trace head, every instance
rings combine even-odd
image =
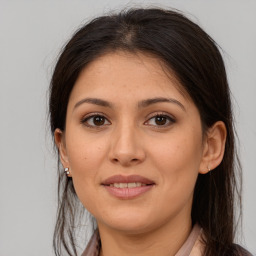
[[[110,216],[111,206],[100,215],[99,210],[103,202],[92,199],[90,192],[94,190],[92,184],[104,182],[109,176],[119,174],[117,170],[126,170],[128,174],[141,174],[134,171],[149,170],[145,175],[157,185],[162,184],[164,189],[158,192],[166,194],[165,201],[171,200],[176,205],[162,214],[164,223],[179,211],[193,223],[198,222],[205,230],[208,255],[219,255],[233,243],[234,229],[234,193],[236,186],[234,171],[234,158],[235,154],[233,124],[229,89],[223,60],[216,44],[200,27],[176,11],[153,9],[135,9],[95,19],[77,31],[62,51],[53,73],[50,90],[50,112],[51,130],[59,150],[59,191],[59,211],[54,240],[60,240],[72,256],[75,252],[74,239],[71,226],[74,224],[79,200],[95,215],[99,225],[108,225],[113,221]],[[146,210],[151,207],[138,207],[139,201],[131,204],[126,201],[120,209],[121,221],[113,224],[116,229],[129,232],[141,232],[160,224],[155,221],[154,216],[160,213]],[[132,207],[145,218],[152,219],[152,227],[148,227],[138,216],[133,216],[137,221],[131,231],[123,223],[133,217],[122,214]],[[71,167],[71,174],[66,178],[62,167]],[[159,203],[159,208],[163,207],[163,200],[154,201],[154,195],[150,201]],[[95,115],[95,105],[97,105],[97,113],[105,113]],[[68,232],[69,238],[65,237],[64,232]],[[159,113],[157,109],[167,111]],[[93,111],[95,116],[87,114]],[[106,101],[98,102],[95,98]],[[68,248],[68,243],[74,246]],[[172,192],[167,189],[174,188]],[[143,107],[134,108],[139,105]]]

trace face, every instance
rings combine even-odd
[[[190,220],[193,192],[199,170],[207,168],[203,162],[203,156],[204,146],[199,112],[193,102],[180,91],[178,81],[171,74],[167,75],[159,60],[141,53],[136,55],[123,52],[116,52],[107,54],[95,60],[83,70],[77,80],[71,93],[67,109],[66,128],[64,132],[56,131],[55,135],[60,142],[59,146],[63,167],[69,167],[76,192],[84,207],[94,215],[100,228],[105,228],[131,233],[146,232],[169,223],[180,223]]]

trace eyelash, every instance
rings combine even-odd
[[[173,117],[168,114],[161,112],[154,114],[143,124],[148,124],[150,120],[158,118],[158,117],[165,118],[166,122],[168,122],[166,125],[166,123],[162,125],[149,125],[155,128],[165,128],[176,122],[176,121]]]
[[[152,114],[152,116],[145,122],[143,123],[145,124],[155,128],[165,128],[176,122],[176,120],[171,116],[165,113],[161,112],[161,113]],[[110,125],[112,123],[101,113],[91,113],[90,115],[83,118],[80,122],[86,126],[90,128],[99,129],[106,125]],[[166,123],[162,125],[155,125],[149,124],[150,120],[158,118],[158,117],[165,118],[166,122],[168,122],[166,125]],[[103,122],[105,122],[101,125],[92,125],[87,122],[91,119],[93,122],[93,118],[97,118],[96,117],[103,118]],[[104,124],[107,120],[108,124]]]
[[[98,129],[103,128],[101,127],[105,124],[99,126],[95,125],[92,125],[88,124],[88,121],[91,119],[93,122],[93,118],[100,117],[100,118],[104,118],[104,124],[106,121],[110,124],[106,124],[109,125],[112,123],[101,113],[91,113],[90,115],[86,116],[81,120],[81,124],[83,124],[88,127],[90,128],[94,128]]]

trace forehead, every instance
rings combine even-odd
[[[111,96],[112,98],[116,95],[123,98],[130,96],[134,98],[143,97],[147,97],[158,96],[152,94],[162,94],[160,96],[165,96],[165,94],[171,94],[179,98],[186,98],[183,87],[181,85],[172,70],[165,65],[160,59],[154,56],[140,52],[136,53],[132,53],[121,51],[114,52],[108,53],[97,58],[85,67],[80,74],[75,84],[70,97],[71,102],[74,98],[78,98],[86,94],[96,94],[93,96]]]

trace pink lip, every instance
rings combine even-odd
[[[124,176],[122,175],[116,175],[108,178],[102,182],[102,185],[108,185],[116,183],[128,183],[139,182],[147,185],[151,185],[155,184],[155,182],[144,177],[137,175]]]
[[[104,187],[111,195],[120,199],[132,199],[139,196],[152,189],[155,184],[153,181],[146,178],[138,175],[124,176],[120,175],[116,175],[116,176],[109,177],[109,178],[102,182],[102,184]],[[135,187],[131,188],[118,188],[111,186],[110,185],[110,184],[119,183],[134,183],[136,182],[140,182],[138,183],[146,184],[146,186]]]

